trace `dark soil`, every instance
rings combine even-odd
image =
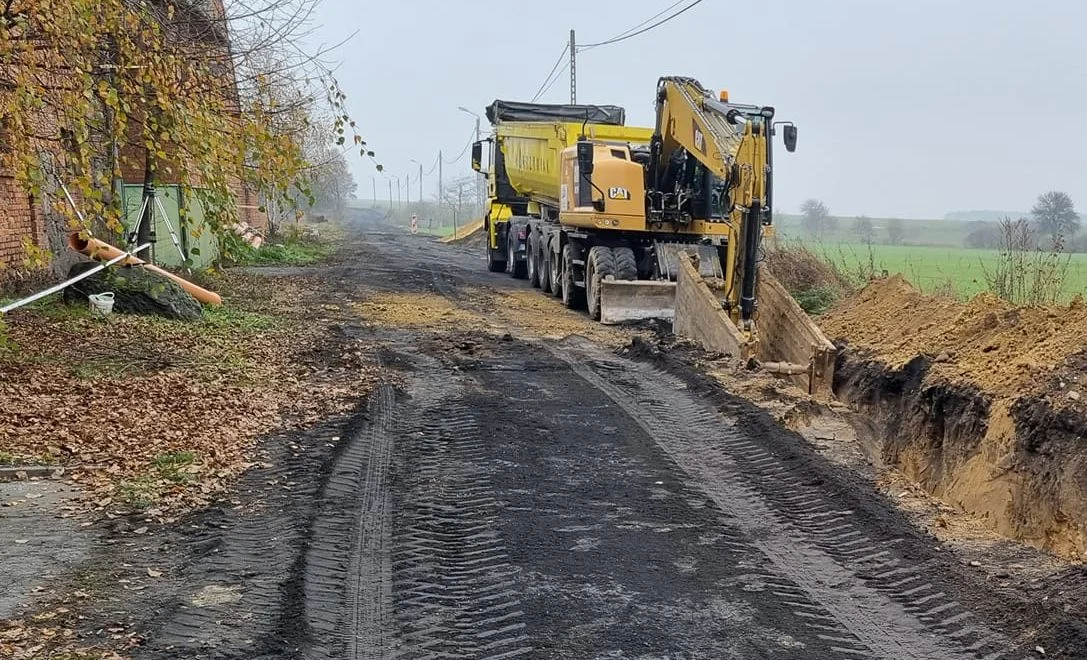
[[[671,337],[665,325],[642,326],[648,336],[618,354],[576,337],[559,343],[455,328],[433,331],[364,327],[343,308],[342,343],[364,337],[391,375],[351,418],[330,419],[302,433],[266,437],[258,464],[213,508],[135,537],[136,520],[119,522],[95,561],[109,580],[94,593],[108,598],[79,625],[88,639],[106,641],[110,625],[137,633],[137,658],[502,658],[883,658],[927,660],[946,658],[1023,658],[1041,644],[1050,658],[1083,658],[1087,634],[1061,605],[1073,603],[1086,579],[1076,572],[1029,593],[1018,588],[999,591],[912,524],[864,478],[825,459],[763,411],[728,392],[696,365],[721,361]],[[377,290],[437,293],[483,317],[490,312],[463,293],[473,287],[527,288],[527,283],[486,273],[479,255],[367,222],[360,245],[314,273],[314,304],[346,304]],[[953,415],[977,414],[978,401],[957,395],[944,408]],[[895,382],[901,396],[913,392],[909,376]],[[321,359],[338,359],[333,345]],[[163,576],[148,578],[148,565]]]

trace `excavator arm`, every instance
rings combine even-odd
[[[772,107],[730,104],[725,95],[717,99],[692,78],[664,77],[658,82],[656,126],[651,145],[649,211],[651,219],[661,222],[688,222],[694,218],[728,224],[730,245],[726,253],[733,264],[721,264],[733,276],[728,285],[728,305],[738,311],[741,330],[752,332],[755,307],[757,257],[763,226],[771,223],[771,158],[769,134],[774,112]],[[787,147],[794,136],[787,133]]]

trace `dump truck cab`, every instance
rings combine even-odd
[[[495,131],[487,140],[474,143],[472,150],[472,168],[486,177],[488,196],[484,212],[484,229],[486,237],[486,254],[488,269],[492,272],[509,272],[517,276],[517,262],[524,264],[523,252],[519,252],[515,243],[506,240],[510,233],[510,219],[515,216],[524,216],[527,211],[528,198],[518,193],[511,184],[505,166],[505,156],[502,150],[501,139]],[[488,152],[484,161],[484,148]]]

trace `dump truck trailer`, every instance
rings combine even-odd
[[[722,304],[740,330],[754,340],[755,284],[759,244],[772,227],[772,107],[729,103],[726,92],[715,96],[691,78],[667,77],[658,81],[655,127],[626,127],[625,111],[618,106],[533,104],[497,100],[485,110],[493,131],[488,139],[472,146],[472,165],[488,177],[489,204],[485,217],[488,269],[528,279],[533,286],[562,299],[566,307],[587,309],[592,318],[608,323],[655,318],[672,318],[679,253],[689,254],[702,277],[724,283]],[[796,128],[786,122],[785,140],[788,150],[795,148]],[[484,145],[490,157],[484,166]]]

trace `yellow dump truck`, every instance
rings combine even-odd
[[[693,254],[702,276],[726,282],[723,304],[740,330],[753,335],[758,245],[772,223],[772,139],[776,126],[772,107],[729,103],[727,93],[713,94],[691,78],[665,77],[657,83],[655,127],[626,127],[624,109],[614,106],[541,104],[495,101],[485,111],[493,129],[489,138],[472,146],[473,169],[487,174],[490,198],[485,220],[488,269],[530,279],[532,285],[561,298],[567,307],[586,307],[592,317],[607,323],[672,316],[678,251]],[[796,127],[782,121],[787,150],[795,149]]]

